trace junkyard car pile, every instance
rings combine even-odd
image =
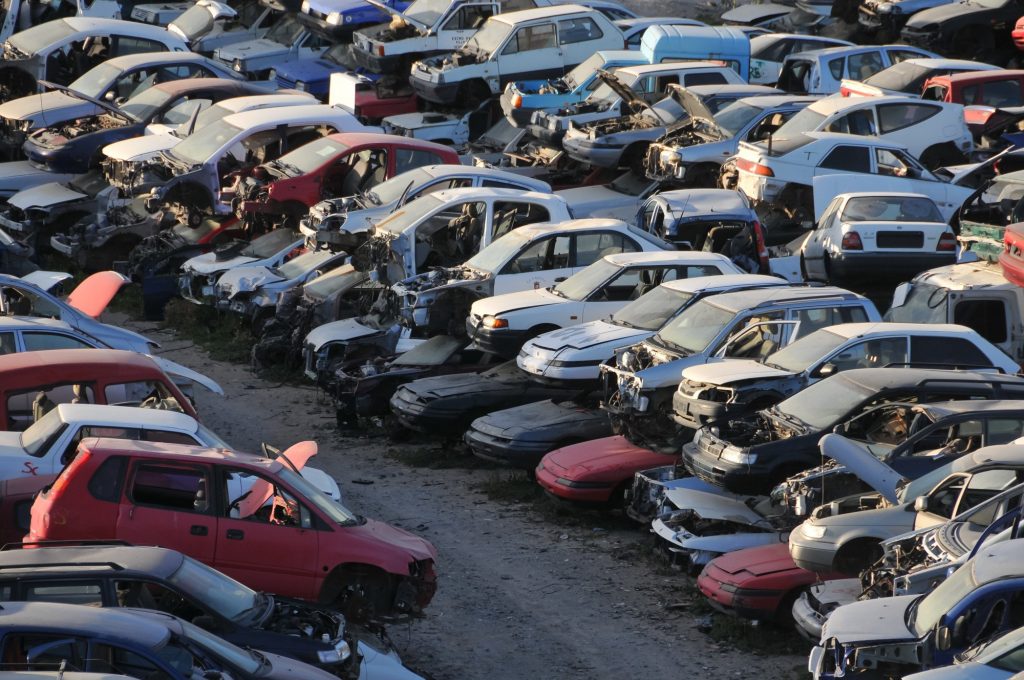
[[[468,454],[524,473],[562,503],[627,514],[720,612],[797,629],[815,644],[808,665],[815,678],[1006,677],[1024,669],[1024,545],[1019,523],[1024,471],[1024,72],[1007,67],[1024,44],[1017,3],[910,0],[741,5],[710,26],[694,20],[644,17],[611,0],[415,1],[251,0],[125,6],[98,0],[45,9],[14,1],[0,22],[0,478],[1,542],[24,547],[0,551],[0,654],[6,669],[66,669],[147,678],[413,678],[388,640],[385,624],[425,614],[437,586],[437,552],[430,542],[347,509],[338,483],[315,465],[316,443],[240,452],[199,421],[192,390],[221,388],[203,374],[157,356],[151,340],[98,319],[119,289],[138,285],[147,318],[160,318],[172,297],[253,335],[252,365],[295,368],[331,399],[339,426],[455,438]],[[72,287],[54,262],[84,276]]]

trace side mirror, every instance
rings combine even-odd
[[[115,94],[114,91],[109,91],[104,94],[103,99],[108,102],[114,102],[115,98]]]
[[[927,512],[929,509],[929,501],[928,496],[921,496],[916,498],[914,504],[914,508],[916,512]]]
[[[948,651],[952,646],[951,634],[949,628],[945,625],[937,627],[935,634],[935,647],[940,651]]]
[[[823,378],[829,377],[837,372],[837,368],[834,364],[830,363],[826,363],[819,368],[817,372],[820,377]]]

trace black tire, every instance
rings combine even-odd
[[[825,274],[825,279],[824,283],[833,284],[833,280],[831,268],[830,258],[828,254],[826,253],[823,260],[823,267]]]
[[[805,282],[810,282],[811,280],[807,270],[805,259],[802,252],[800,255],[800,272],[802,277]]]

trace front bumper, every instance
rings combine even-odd
[[[798,527],[790,535],[790,553],[797,567],[816,573],[834,573],[833,562],[836,553],[834,545],[810,539],[805,538]]]
[[[719,402],[709,400],[695,399],[677,391],[673,394],[672,405],[673,409],[671,416],[676,423],[684,427],[692,429],[700,429],[712,421],[726,419],[743,411],[742,405]]]
[[[429,81],[417,76],[418,72],[414,70],[409,81],[418,97],[424,100],[440,104],[453,104],[457,102],[461,82],[450,83]]]
[[[494,329],[485,327],[478,323],[470,316],[466,322],[467,335],[481,351],[491,353],[507,359],[515,358],[524,343],[528,338],[526,330]]]
[[[797,632],[804,638],[813,643],[819,642],[823,625],[826,618],[814,609],[809,599],[809,593],[803,592],[793,604],[792,615]]]
[[[350,52],[357,65],[371,72],[381,74],[386,74],[397,73],[405,55],[377,55],[360,48],[354,44]]]
[[[711,457],[692,443],[688,443],[683,446],[683,462],[687,470],[695,476],[709,483],[734,493],[753,494],[763,493],[766,487],[770,487],[773,481],[770,476],[750,465],[734,463],[720,458]]]
[[[945,41],[942,34],[930,31],[920,31],[908,27],[904,27],[900,34],[901,41],[911,45],[926,49],[933,50],[940,48]]]
[[[551,451],[557,444],[553,442],[521,441],[514,439],[495,436],[475,429],[471,427],[464,435],[464,440],[475,456],[485,460],[525,470],[534,470],[547,452]]]
[[[721,612],[755,620],[770,620],[776,618],[779,605],[785,593],[778,590],[744,589],[731,582],[728,574],[720,570],[714,564],[710,564],[703,569],[697,580],[698,588],[712,606]]]
[[[560,475],[557,471],[547,469],[542,461],[537,467],[535,473],[538,484],[548,493],[558,499],[584,505],[602,505],[607,503],[611,500],[616,484],[612,482],[591,482],[580,480],[572,480]]]
[[[955,264],[956,258],[955,252],[888,253],[882,252],[866,252],[862,253],[846,251],[830,256],[830,272],[833,282],[842,280],[890,278],[901,281],[908,280],[920,272],[943,266]]]
[[[403,386],[398,388],[389,400],[390,409],[397,420],[405,427],[419,432],[430,433],[449,431],[455,428],[466,417],[463,409],[446,410],[431,401],[420,400],[407,387]]]
[[[589,138],[581,138],[566,134],[562,141],[562,146],[570,157],[575,160],[592,166],[606,168],[617,168],[621,161],[624,145],[599,145]]]
[[[181,297],[190,302],[201,305],[214,305],[216,297],[216,288],[214,283],[210,281],[208,277],[204,275],[196,275],[191,272],[183,272],[178,279],[179,290]]]

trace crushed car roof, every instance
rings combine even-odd
[[[753,211],[744,195],[737,191],[729,189],[683,189],[655,194],[652,198],[665,202],[672,210],[682,212],[684,217],[692,217],[722,214],[753,213]]]

